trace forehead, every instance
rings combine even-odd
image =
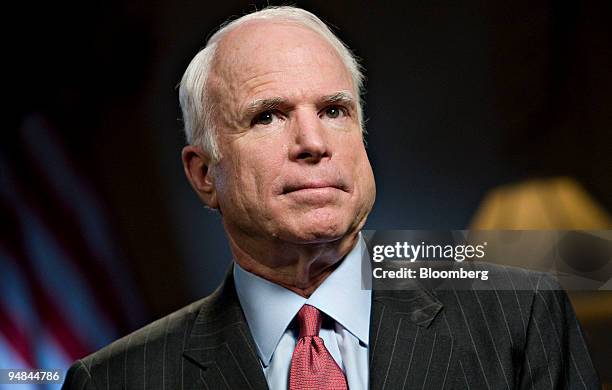
[[[293,22],[263,21],[248,21],[226,34],[219,43],[212,70],[213,78],[219,78],[226,86],[233,85],[244,89],[262,82],[269,84],[288,82],[297,89],[302,84],[311,86],[324,85],[331,88],[352,89],[352,79],[345,65],[336,51],[329,42],[318,33],[306,27]]]

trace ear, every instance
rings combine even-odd
[[[182,160],[185,173],[187,178],[195,191],[203,202],[209,207],[215,209],[219,208],[214,180],[211,170],[211,158],[200,146],[188,145],[183,148],[182,153]]]

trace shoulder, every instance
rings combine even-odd
[[[466,344],[467,349],[479,348],[492,351],[504,349],[511,355],[522,352],[532,337],[545,329],[551,330],[555,329],[561,338],[567,328],[575,326],[576,320],[567,295],[555,277],[550,273],[528,270],[520,268],[481,263],[460,265],[462,268],[487,272],[486,279],[460,279],[440,284],[427,290],[443,305],[433,324],[437,330],[450,335],[460,344]]]
[[[186,362],[194,358],[187,355],[186,351],[214,349],[215,337],[204,338],[203,334],[214,335],[231,324],[243,318],[236,294],[231,269],[223,283],[210,295],[170,314],[127,335],[94,353],[79,360],[68,370],[63,389],[130,388],[177,388],[186,380],[193,381],[199,374],[198,366]]]
[[[123,376],[147,378],[147,371],[152,372],[156,371],[163,372],[168,377],[163,379],[167,383],[173,383],[173,377],[177,377],[184,345],[195,323],[199,313],[205,310],[215,298],[214,294],[190,304],[131,333],[119,339],[99,350],[75,362],[67,373],[64,388],[95,388],[101,384],[123,383],[128,379]]]
[[[93,367],[110,359],[123,358],[127,357],[130,353],[142,350],[146,347],[152,354],[155,350],[173,347],[188,334],[194,323],[197,315],[201,308],[206,305],[208,298],[204,298],[190,304],[135,331],[117,340],[96,352],[80,360],[88,367]],[[182,343],[179,342],[179,348]]]
[[[483,319],[482,324],[486,326],[486,322],[504,322],[504,327],[508,327],[506,323],[517,323],[517,330],[521,328],[525,330],[530,318],[539,307],[538,303],[543,301],[550,304],[550,310],[562,309],[560,303],[567,301],[567,296],[555,276],[546,272],[533,271],[520,268],[482,263],[476,263],[464,268],[470,271],[480,272],[481,277],[473,280],[461,280],[437,286],[431,291],[442,303],[446,313],[452,316],[479,318]]]

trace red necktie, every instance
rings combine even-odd
[[[324,345],[323,341],[319,336],[322,320],[322,315],[318,309],[309,305],[304,305],[297,314],[300,331],[299,337],[291,361],[289,390],[347,390],[348,386],[344,374]]]

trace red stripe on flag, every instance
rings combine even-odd
[[[0,302],[0,327],[0,333],[4,335],[7,341],[19,356],[28,366],[32,368],[36,367],[35,361],[29,338],[22,327],[14,321],[10,313],[4,306],[2,302]]]
[[[14,190],[22,200],[42,222],[48,234],[57,242],[71,262],[78,270],[83,279],[91,289],[91,293],[102,313],[106,315],[118,329],[122,333],[129,330],[125,316],[117,302],[120,298],[115,289],[108,287],[114,285],[108,272],[97,259],[100,255],[94,252],[85,244],[79,224],[75,222],[78,218],[73,212],[63,206],[64,202],[60,199],[49,184],[50,179],[36,166],[28,159],[24,159],[19,164],[22,175],[31,179],[26,182],[15,183]],[[22,155],[26,155],[28,151],[22,150]]]
[[[9,258],[18,259],[22,259],[16,265],[21,268],[32,295],[34,308],[39,317],[42,326],[48,329],[68,356],[74,359],[80,358],[92,352],[94,346],[86,346],[80,338],[73,328],[73,324],[68,323],[62,316],[63,308],[57,304],[44,288],[42,288],[42,284],[36,275],[26,254],[22,237],[19,237],[11,247],[0,243],[0,249],[9,255]],[[14,227],[19,225],[14,215],[10,215],[15,223]],[[30,337],[37,337],[37,335],[30,335]]]

